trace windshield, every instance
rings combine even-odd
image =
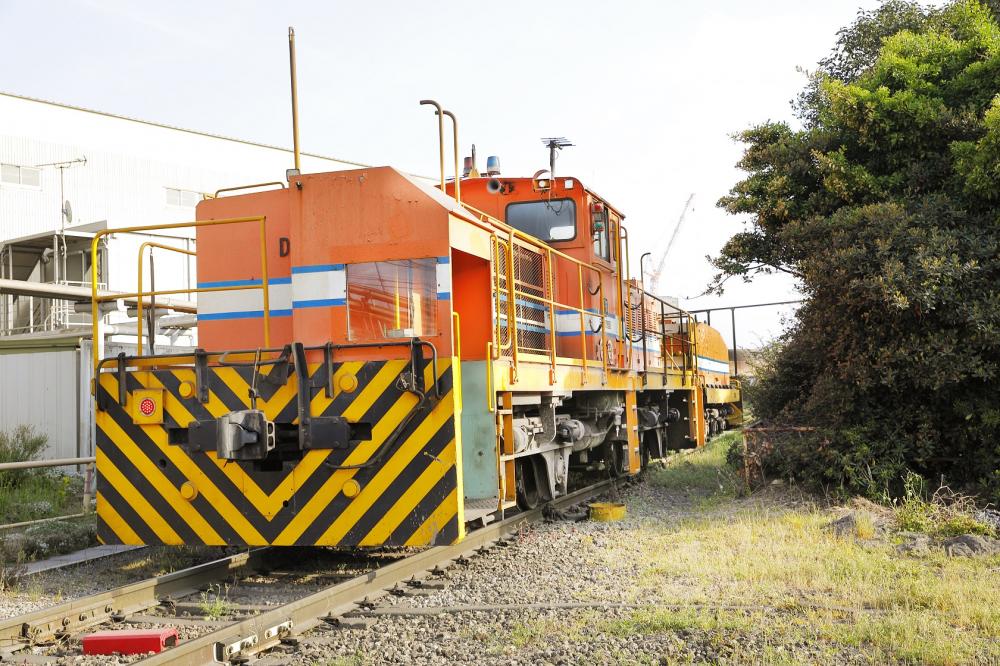
[[[506,223],[543,241],[562,241],[574,239],[576,232],[576,213],[574,200],[568,199],[555,199],[557,200],[516,203],[509,204],[506,209]]]

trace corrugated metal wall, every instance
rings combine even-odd
[[[93,401],[89,388],[92,375],[91,347],[89,339],[82,339],[77,348],[76,341],[62,340],[60,344],[71,346],[49,350],[20,352],[12,345],[0,349],[0,430],[9,430],[21,425],[31,425],[48,437],[48,447],[43,458],[85,457],[94,455],[94,433]],[[108,342],[104,352],[110,357],[122,352],[131,355],[137,354],[135,345]]]
[[[0,429],[8,430],[22,424],[29,424],[48,436],[49,447],[44,456],[50,458],[76,457],[78,453],[79,394],[78,385],[79,351],[73,349],[30,353],[0,353]]]

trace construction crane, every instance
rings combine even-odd
[[[649,293],[656,295],[659,284],[659,281],[665,266],[666,259],[676,240],[685,219],[687,213],[690,209],[695,194],[693,192],[688,198],[674,228],[670,238],[656,265],[655,270],[650,274]]]

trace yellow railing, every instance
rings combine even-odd
[[[136,299],[139,309],[139,324],[141,328],[141,309],[146,298],[153,299],[157,296],[256,289],[262,290],[263,300],[263,324],[264,346],[270,347],[269,289],[266,240],[266,216],[245,217],[116,228],[98,231],[93,237],[91,247],[92,326],[93,336],[93,362],[95,375],[100,371],[100,344],[98,344],[100,333],[100,303],[123,299]],[[194,227],[215,226],[242,223],[258,223],[261,254],[261,285],[250,285],[143,291],[141,281],[135,294],[119,293],[100,295],[98,290],[99,244],[102,237],[118,233],[137,233]],[[141,265],[142,252],[147,244],[143,244],[140,248],[139,260]],[[138,342],[141,348],[141,336]]]
[[[138,251],[137,274],[137,293],[143,293],[143,256],[146,248],[156,248],[183,254],[190,256],[196,256],[196,252],[187,249],[174,247],[151,241],[148,241],[141,244]],[[143,310],[144,302],[142,298],[138,298],[137,303],[137,346],[141,355],[143,332]],[[155,316],[155,302],[151,302],[151,305],[154,309],[154,318]],[[155,331],[150,331],[150,336],[155,336]],[[151,295],[151,299],[155,297]]]
[[[493,285],[496,310],[498,314],[494,323],[494,344],[493,349],[495,354],[509,350],[512,362],[512,379],[516,379],[520,348],[518,340],[516,307],[518,300],[534,302],[547,309],[549,315],[548,348],[547,352],[553,381],[557,362],[558,309],[578,313],[580,320],[580,336],[584,374],[590,363],[587,357],[587,339],[588,319],[591,313],[582,307],[584,300],[584,270],[593,272],[597,278],[597,295],[600,305],[602,350],[601,365],[603,371],[608,371],[607,336],[606,328],[607,314],[604,307],[603,288],[600,270],[554,249],[530,237],[523,238],[509,230],[506,238],[502,240],[497,233],[492,233],[493,257],[499,257],[502,250],[506,258],[504,275],[500,272],[499,262],[495,262]],[[543,257],[543,270],[536,287],[540,287],[547,296],[540,296],[518,288],[519,281],[514,253],[514,247],[522,247]],[[580,307],[555,300],[555,273],[553,266],[553,257],[575,264],[577,271],[577,294],[580,300]],[[501,334],[500,305],[501,295],[505,295],[506,304],[507,338],[503,340]]]
[[[505,350],[510,354],[512,379],[516,381],[520,350],[517,335],[516,303],[518,299],[534,301],[548,309],[550,321],[548,360],[554,373],[557,363],[557,309],[578,313],[580,320],[580,333],[584,378],[591,363],[587,356],[587,333],[589,317],[600,316],[601,349],[600,358],[602,371],[607,374],[609,367],[607,328],[608,313],[605,307],[604,290],[601,270],[553,248],[536,238],[521,232],[463,201],[462,208],[478,217],[482,228],[491,232],[494,274],[492,279],[494,306],[497,316],[494,323],[493,340],[488,361],[496,360]],[[640,305],[647,297],[675,311],[680,324],[679,329],[682,335],[669,334],[665,331],[643,330],[642,335],[652,334],[660,338],[659,353],[665,370],[671,368],[683,374],[685,384],[697,371],[696,333],[692,314],[640,290]],[[620,313],[617,335],[628,368],[632,367],[634,356],[633,340],[636,328],[632,320],[632,286],[625,287],[628,280],[618,278],[616,289]],[[514,257],[514,246],[523,247],[544,257],[544,275],[535,287],[548,288],[548,296],[539,296],[517,287],[522,284]],[[555,273],[552,262],[556,258],[577,266],[577,295],[580,307],[555,300]],[[597,290],[590,293],[598,298],[599,312],[595,313],[584,309],[585,270],[596,275]],[[629,273],[629,247],[627,230],[619,225],[621,231],[618,235],[619,259],[624,275]],[[502,339],[500,315],[504,295],[506,299],[507,340]],[[674,342],[679,345],[682,362],[678,363],[674,353],[668,353],[668,345],[672,350]],[[506,265],[501,273],[501,251]]]

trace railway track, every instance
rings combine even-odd
[[[0,622],[0,661],[24,662],[23,650],[39,644],[64,642],[100,625],[129,624],[198,625],[206,632],[133,663],[144,666],[171,664],[177,666],[224,662],[239,663],[324,623],[339,624],[344,616],[372,604],[377,597],[410,587],[419,587],[425,578],[514,534],[527,525],[542,520],[542,508],[521,513],[470,532],[462,542],[448,546],[438,546],[384,563],[369,560],[351,575],[310,572],[301,575],[333,578],[336,582],[282,605],[269,608],[251,605],[238,608],[242,617],[235,621],[209,621],[149,614],[152,609],[167,608],[177,611],[192,606],[183,600],[225,580],[250,576],[273,568],[274,549],[260,548],[61,604]],[[587,501],[609,489],[611,481],[602,481],[552,501],[548,506],[561,509]],[[56,663],[60,656],[31,655],[31,663]]]

